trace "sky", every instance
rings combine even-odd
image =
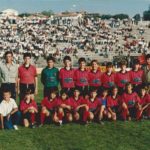
[[[150,0],[0,0],[0,11],[2,11],[9,8],[10,9],[14,9],[19,11],[19,13],[30,12],[40,12],[44,10],[52,10],[53,12],[72,11],[81,11],[96,12],[102,14],[110,14],[125,13],[131,15],[129,16],[133,16],[138,13],[142,14],[144,12],[143,11],[147,10],[150,4]]]

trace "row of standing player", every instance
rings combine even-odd
[[[122,61],[120,64],[120,71],[116,73],[114,71],[113,64],[110,62],[107,63],[106,68],[106,72],[102,73],[99,68],[98,61],[96,60],[92,60],[91,63],[91,67],[89,68],[86,67],[86,62],[85,58],[80,58],[78,62],[79,62],[79,68],[74,70],[71,66],[71,58],[68,56],[66,56],[63,61],[64,63],[64,68],[61,68],[60,71],[56,68],[54,66],[54,62],[55,62],[53,57],[49,57],[47,60],[47,67],[42,70],[41,77],[41,82],[43,83],[44,87],[44,96],[48,96],[49,92],[51,92],[51,90],[58,90],[58,85],[60,81],[61,89],[67,92],[69,96],[72,96],[74,87],[75,88],[77,88],[83,96],[87,94],[92,88],[96,89],[99,93],[103,90],[101,89],[106,89],[110,90],[114,85],[118,86],[119,90],[119,94],[122,94],[125,88],[126,83],[132,83],[134,90],[134,91],[138,92],[140,88],[145,82],[144,72],[141,68],[140,62],[136,59],[135,58],[133,68],[131,71],[127,71],[127,65],[126,61]]]

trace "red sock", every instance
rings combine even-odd
[[[150,117],[150,107],[149,105],[147,112],[147,116]]]
[[[45,124],[44,123],[46,116],[44,113],[41,113],[41,124]]]
[[[86,122],[88,118],[90,113],[88,111],[84,111],[83,116],[83,121]]]
[[[58,117],[60,121],[61,120],[63,119],[63,113],[58,113]]]
[[[140,120],[142,115],[142,111],[141,110],[137,110],[136,115],[136,120]]]
[[[125,120],[127,119],[127,109],[123,109],[121,115],[124,121]]]
[[[35,113],[30,113],[30,119],[32,124],[35,123]]]

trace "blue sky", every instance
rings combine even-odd
[[[142,14],[144,10],[147,10],[150,4],[150,0],[0,0],[0,11],[1,11],[8,8],[12,8],[18,10],[20,13],[25,12],[40,12],[44,10],[52,10],[55,12],[60,12],[68,10],[69,11],[80,11],[85,10],[91,12],[98,12],[102,14],[104,13],[107,14],[126,13],[132,16],[137,13],[138,13]]]

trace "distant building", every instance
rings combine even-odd
[[[17,17],[19,14],[19,12],[13,9],[7,9],[1,12],[1,17],[6,17],[4,18],[9,17],[9,18],[12,17]]]

